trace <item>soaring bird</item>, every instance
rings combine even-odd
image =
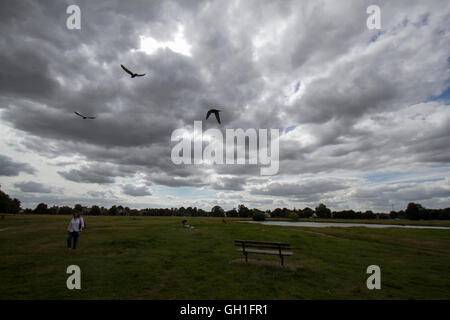
[[[146,75],[144,74],[140,74],[134,73],[129,70],[123,65],[121,64],[122,69],[129,74],[130,74],[131,78],[137,77],[141,77]]]
[[[213,109],[209,109],[211,110],[208,110],[206,117],[207,120],[211,114],[211,113],[215,113],[214,114],[219,124],[221,124],[220,118],[219,116],[219,112],[221,112],[221,110]]]
[[[95,119],[95,117],[89,116],[85,116],[81,114],[76,111],[74,111],[75,114],[83,118],[84,120],[89,119]]]

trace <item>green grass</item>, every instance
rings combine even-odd
[[[324,222],[343,223],[355,223],[376,224],[399,225],[408,225],[431,226],[439,226],[450,227],[450,220],[411,220],[401,219],[397,220],[389,219],[369,219],[365,220],[361,219],[351,219],[313,218],[302,218],[297,220],[300,222],[319,222],[326,223]],[[285,218],[269,218],[265,220],[272,221],[292,221],[291,219]]]
[[[356,228],[314,228],[267,226],[232,222],[225,224],[218,218],[188,218],[188,222],[196,229],[181,228],[181,217],[137,217],[135,221],[129,217],[86,217],[88,230],[80,235],[78,251],[69,252],[65,245],[69,216],[47,216],[7,215],[0,223],[0,299],[450,299],[450,230],[423,230],[394,228],[382,229]],[[237,260],[243,258],[232,245],[235,239],[290,242],[295,255],[287,258],[287,268],[278,267],[279,258],[275,256],[249,256],[256,261],[246,265]],[[81,266],[82,290],[67,290],[66,285],[66,267],[72,264]],[[373,263],[381,267],[381,290],[367,290],[365,269]]]

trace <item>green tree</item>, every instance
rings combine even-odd
[[[331,218],[331,210],[328,208],[322,203],[320,203],[318,207],[315,208],[315,212],[319,219],[320,218]]]
[[[18,213],[21,209],[21,203],[17,198],[11,199],[9,195],[4,192],[0,190],[0,213]]]
[[[238,213],[236,209],[234,207],[232,210],[226,211],[226,216],[229,217],[238,217]]]
[[[314,210],[310,209],[312,208],[307,207],[305,208],[301,211],[301,217],[308,218],[309,218],[314,215]]]
[[[119,215],[118,214],[118,210],[116,206],[117,205],[113,205],[110,209],[109,208],[107,214],[111,216]]]
[[[238,207],[238,213],[239,217],[249,217],[251,216],[251,212],[250,211],[245,205],[241,204]]]
[[[90,213],[90,215],[100,215],[101,212],[99,207],[97,205],[93,205],[91,208]]]
[[[63,215],[72,215],[73,213],[73,209],[71,207],[67,206],[63,206],[59,208],[58,213],[58,214]]]
[[[421,219],[421,216],[424,216],[425,212],[425,209],[419,204],[413,203],[409,203],[405,211],[406,215],[407,218],[413,220],[417,220]]]
[[[48,208],[47,204],[43,203],[39,203],[35,209],[34,208],[34,213],[37,214],[47,214],[48,212]]]
[[[16,198],[14,198],[11,205],[11,209],[10,212],[15,214],[19,213],[19,212],[21,209],[21,201]]]
[[[59,208],[57,206],[53,206],[49,208],[48,207],[47,213],[53,215],[54,215],[58,214]]]
[[[223,208],[221,208],[221,207],[217,205],[215,206],[211,209],[211,215],[215,217],[223,217],[225,216]]]
[[[255,221],[264,221],[266,217],[264,212],[260,211],[256,211],[258,212],[254,212],[252,218]]]

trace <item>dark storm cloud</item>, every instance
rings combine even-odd
[[[69,141],[82,141],[101,146],[110,145],[119,146],[148,145],[158,141],[168,141],[173,130],[178,126],[180,107],[192,109],[197,95],[201,90],[200,80],[192,60],[164,49],[154,56],[138,53],[133,54],[128,50],[139,48],[139,34],[144,34],[143,27],[158,30],[157,38],[167,38],[177,25],[177,21],[165,18],[164,10],[171,9],[162,4],[137,1],[130,7],[118,2],[97,6],[87,2],[81,3],[83,24],[80,32],[65,30],[65,6],[60,6],[61,11],[49,10],[47,17],[42,12],[41,3],[27,6],[28,14],[46,21],[39,32],[27,28],[27,23],[16,26],[31,38],[24,46],[12,39],[2,44],[7,50],[2,50],[2,60],[5,65],[0,74],[2,93],[4,97],[12,96],[18,98],[5,112],[2,117],[18,128],[37,136]],[[147,73],[145,80],[140,82],[131,82],[120,67],[120,62],[137,67]],[[97,122],[88,124],[81,121],[74,121],[73,110],[97,116]],[[55,22],[64,22],[54,30],[50,29]],[[124,47],[121,43],[127,43],[128,39],[134,39],[133,43]],[[163,32],[159,29],[162,22],[165,26]],[[105,52],[113,56],[104,57]],[[27,97],[34,101],[23,101]],[[198,115],[204,115],[202,110]]]
[[[23,172],[31,174],[35,173],[35,169],[29,165],[25,163],[15,161],[9,157],[2,155],[0,155],[0,176],[17,176],[22,172]]]
[[[27,181],[29,182],[24,182],[16,183],[13,185],[17,188],[21,190],[20,191],[28,193],[51,193],[52,189],[40,183],[35,182],[31,181]]]
[[[4,96],[16,97],[43,98],[50,98],[58,88],[58,83],[50,76],[48,67],[49,63],[47,58],[43,56],[38,52],[33,52],[32,48],[22,48],[12,48],[9,52],[1,50],[0,55],[0,94]]]
[[[429,1],[425,7],[420,1],[381,1],[383,32],[366,29],[366,8],[372,1],[321,2],[315,1],[143,1],[60,1],[50,4],[46,1],[6,1],[0,4],[0,24],[2,28],[0,43],[0,122],[24,134],[13,143],[51,160],[61,155],[81,159],[81,167],[73,168],[77,161],[59,161],[72,167],[57,172],[66,180],[83,183],[108,184],[139,175],[147,185],[156,184],[173,187],[209,187],[216,190],[233,190],[242,195],[249,189],[254,199],[272,195],[280,197],[279,202],[252,199],[253,203],[279,205],[293,199],[314,201],[350,188],[346,181],[308,181],[308,186],[292,182],[292,175],[326,175],[338,171],[350,177],[383,168],[425,165],[450,162],[449,148],[448,111],[437,104],[414,106],[442,93],[448,84],[449,8],[446,1]],[[210,107],[222,109],[222,127],[211,121],[204,121],[203,128],[279,128],[297,127],[281,138],[279,181],[251,179],[260,175],[260,165],[206,166],[174,165],[170,158],[172,144],[170,139],[173,129],[192,126],[194,120],[203,120]],[[189,57],[163,47],[150,54],[139,51],[141,35],[161,41],[172,41],[180,26],[184,26],[184,37],[191,47]],[[10,176],[34,172],[30,166],[3,156],[0,160],[0,174]],[[79,4],[82,12],[81,30],[66,30],[66,9],[69,4]],[[147,76],[133,80],[120,69],[120,63]],[[425,121],[409,120],[415,114],[414,108],[428,111]],[[127,182],[120,182],[123,193],[144,193],[148,189],[132,190]],[[73,114],[74,110],[98,117],[93,121],[84,121]],[[340,199],[329,199],[338,204]]]

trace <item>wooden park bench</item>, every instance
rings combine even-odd
[[[290,250],[290,244],[287,243],[273,242],[253,241],[245,240],[235,240],[235,246],[240,247],[240,248],[236,250],[241,252],[244,254],[246,263],[248,263],[248,253],[274,255],[279,255],[281,260],[281,265],[284,266],[284,256],[289,256],[293,255],[293,252],[285,250]]]

